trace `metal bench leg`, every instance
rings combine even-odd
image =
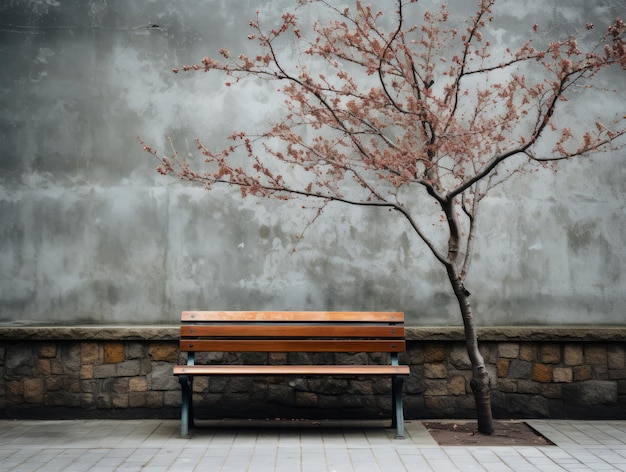
[[[181,421],[181,437],[185,438],[189,438],[189,428],[194,426],[193,423],[193,409],[192,405],[193,377],[180,374],[179,379],[182,389]]]
[[[403,409],[402,392],[404,377],[400,376],[396,376],[392,378],[392,424],[391,426],[396,428],[396,439],[404,439],[404,420]]]

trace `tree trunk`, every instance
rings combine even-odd
[[[493,421],[490,397],[490,379],[485,367],[484,359],[480,353],[478,346],[477,336],[474,324],[474,319],[469,298],[469,293],[465,288],[455,268],[448,266],[448,276],[459,304],[464,325],[466,347],[472,367],[473,375],[470,383],[474,396],[475,400],[478,424],[478,430],[483,433],[488,434],[493,434]]]

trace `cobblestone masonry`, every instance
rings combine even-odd
[[[116,339],[62,339],[8,339],[6,335],[0,337],[0,417],[177,417],[180,404],[180,392],[177,380],[172,374],[172,367],[180,359],[175,339],[126,339],[134,336],[120,336]],[[492,401],[495,414],[500,417],[527,418],[626,418],[626,341],[621,337],[600,340],[569,339],[563,340],[488,340],[480,344],[492,379]],[[378,417],[390,414],[390,381],[365,378],[224,378],[198,378],[194,385],[197,415],[208,418],[237,417]],[[432,335],[430,339],[410,340],[404,361],[411,365],[412,374],[405,384],[405,409],[407,418],[472,417],[474,406],[470,387],[471,367],[462,341],[457,337]],[[249,354],[243,359],[234,354],[214,353],[198,360],[206,362],[250,362],[254,363],[311,362],[361,362],[362,355],[318,355],[312,360],[308,354]]]

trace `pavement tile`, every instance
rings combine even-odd
[[[278,421],[260,428],[249,422],[209,425],[194,431],[191,439],[179,438],[180,423],[176,420],[76,420],[60,421],[0,420],[0,472],[16,471],[77,472],[127,472],[198,471],[207,470],[224,472],[261,471],[315,472],[324,471],[344,472],[415,471],[427,472],[484,471],[544,472],[581,471],[626,471],[626,421],[528,420],[529,424],[557,445],[541,447],[440,447],[419,421],[407,421],[405,440],[396,440],[388,427],[374,427],[369,423],[329,422],[306,428],[291,422],[283,427]]]

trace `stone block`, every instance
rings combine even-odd
[[[608,378],[608,366],[606,365],[592,365],[592,372],[593,372],[592,376],[594,380],[607,380]]]
[[[125,360],[125,346],[123,342],[106,342],[104,345],[104,364],[112,364],[122,362]]]
[[[44,396],[44,378],[33,378],[31,379],[25,379],[23,382],[23,395],[25,403],[38,404],[43,404]]]
[[[562,390],[562,385],[558,384],[550,383],[552,384],[541,384],[541,388],[540,393],[545,398],[557,400],[561,399],[563,395]]]
[[[367,364],[369,360],[367,353],[357,353],[353,354],[347,353],[337,353],[334,361],[339,364],[354,365],[360,365]],[[325,360],[321,360],[313,363],[325,363],[326,361],[330,361],[330,358]],[[322,358],[326,357],[322,353]]]
[[[140,359],[145,357],[145,344],[138,342],[129,342],[127,345],[127,359]]]
[[[510,360],[505,358],[503,358],[498,360],[496,365],[497,371],[497,377],[500,378],[504,378],[508,376],[508,373],[510,364]]]
[[[466,379],[461,376],[455,376],[448,380],[447,390],[449,395],[464,395],[466,392]]]
[[[36,364],[36,355],[34,351],[34,345],[30,343],[17,343],[19,344],[9,345],[6,350],[5,366],[4,371],[5,377],[11,378],[30,377],[36,376],[35,368]]]
[[[378,378],[374,379],[368,379],[367,381],[370,385],[371,390],[372,394],[377,395],[388,395],[392,387],[391,378]]]
[[[609,369],[624,369],[626,366],[626,347],[622,344],[613,344],[608,347],[608,365]]]
[[[128,387],[130,392],[143,392],[148,390],[148,382],[146,378],[140,377],[134,377],[129,379]]]
[[[43,359],[50,362],[50,375],[61,375],[65,373],[63,367],[63,362],[58,359]]]
[[[173,343],[157,342],[159,343],[150,343],[148,350],[148,354],[153,361],[162,361],[176,363],[178,360],[178,346]]]
[[[498,356],[501,358],[515,359],[519,357],[520,347],[519,343],[504,342],[498,344]]]
[[[152,371],[152,362],[147,358],[141,358],[143,359],[139,359],[141,368],[140,369],[140,375],[144,376],[150,374]]]
[[[424,383],[425,389],[424,394],[430,396],[439,396],[448,394],[448,388],[447,381],[442,379],[426,379]]]
[[[290,378],[287,382],[290,388],[296,391],[302,391],[317,390],[323,389],[319,381],[313,380],[313,385],[309,388],[309,382],[306,378],[300,377],[296,378]],[[275,381],[279,379],[279,377],[274,377]]]
[[[257,365],[266,365],[268,360],[268,353],[262,352],[247,352],[242,354],[242,361],[244,364]]]
[[[268,358],[268,364],[273,365],[281,365],[287,363],[287,353],[269,353]]]
[[[282,384],[278,384],[276,385],[269,385],[267,392],[269,401],[278,403],[279,404],[291,404],[294,397],[295,393],[288,385]],[[336,397],[331,395],[325,395],[319,399],[321,407],[324,400],[328,405],[329,407],[333,407],[332,401],[336,399]],[[335,408],[337,404],[335,402],[334,406]]]
[[[340,408],[347,409],[361,409],[365,407],[367,403],[367,399],[365,397],[355,396],[349,396],[343,395],[338,397],[337,398],[337,403],[333,405],[335,407],[339,406]]]
[[[96,406],[95,396],[91,393],[83,393],[80,398],[80,407],[83,409],[87,410],[94,409]]]
[[[563,394],[564,402],[568,405],[575,406],[592,407],[595,405],[612,405],[617,404],[617,383],[613,381],[607,381],[591,380],[589,381],[567,384],[563,386]]]
[[[322,377],[311,377],[308,381],[308,386],[307,390],[326,395],[341,395],[345,393],[348,387],[348,380],[339,378],[330,377],[326,378]],[[290,385],[290,389],[293,384],[291,380]]]
[[[348,386],[347,393],[351,395],[362,395],[369,396],[374,395],[374,381],[370,380],[350,380]]]
[[[619,369],[610,369],[608,373],[608,380],[626,380],[626,366],[625,368]]]
[[[128,377],[133,377],[141,375],[141,362],[137,358],[133,360],[129,360],[121,362],[116,365],[117,372],[117,376]]]
[[[517,392],[527,394],[540,394],[542,384],[535,381],[529,380],[523,380],[521,379],[517,381]]]
[[[532,375],[533,368],[533,364],[529,362],[515,359],[516,360],[512,360],[509,366],[508,375],[509,378],[520,379],[530,379]]]
[[[68,392],[61,390],[58,391],[46,392],[44,399],[44,403],[46,406],[61,407],[68,407],[73,408],[81,406],[81,400],[79,395],[74,395]]]
[[[127,378],[112,378],[106,379],[102,382],[102,393],[112,396],[116,394],[128,394],[129,390],[129,382]]]
[[[21,403],[24,393],[24,387],[22,381],[18,380],[8,380],[6,383],[6,394],[9,402],[13,404],[17,403]]]
[[[539,395],[515,394],[507,394],[505,398],[505,407],[508,413],[513,414],[522,413],[534,417],[541,418],[550,416],[549,400]]]
[[[538,347],[536,343],[530,342],[520,343],[520,347],[519,358],[520,360],[533,363],[538,361]]]
[[[110,378],[115,377],[117,372],[115,364],[104,364],[102,365],[97,365],[93,366],[93,378]]]
[[[164,392],[163,397],[164,407],[180,407],[182,403],[182,398],[180,392]]]
[[[98,392],[100,389],[100,381],[91,379],[92,380],[81,380],[80,383],[81,392],[84,394],[85,393],[89,393],[93,394]]]
[[[583,361],[583,349],[582,345],[578,344],[566,344],[564,347],[564,351],[563,355],[564,359],[564,364],[570,366],[578,366],[582,365]]]
[[[444,364],[438,363],[424,363],[424,374],[426,378],[431,379],[441,379],[447,377],[447,370]]]
[[[573,382],[573,372],[571,367],[553,367],[552,373],[553,381],[558,383],[569,382]]]
[[[216,376],[218,377],[213,377],[209,379],[209,386],[208,391],[212,393],[223,393],[227,391],[229,382],[228,378],[221,376]],[[194,380],[194,391],[196,391],[195,382]]]
[[[424,363],[442,362],[446,359],[445,353],[445,348],[444,344],[438,343],[428,343],[424,351]]]
[[[573,367],[573,381],[582,381],[591,380],[593,376],[593,371],[591,366],[584,365],[582,366],[577,366]]]
[[[147,392],[131,391],[128,395],[128,406],[131,408],[142,408],[146,406],[146,398]]]
[[[172,374],[174,364],[164,363],[157,363],[153,365],[152,372],[149,377],[149,381],[151,386],[151,390],[155,391],[170,390],[174,390],[178,388],[179,384],[178,378]]]
[[[244,393],[253,392],[259,383],[263,381],[258,378],[252,377],[234,377],[230,380],[229,389],[229,393]],[[163,388],[160,390],[172,390],[173,388],[170,382],[170,388]]]
[[[45,391],[54,391],[59,390],[64,388],[64,383],[62,377],[58,376],[47,376],[44,380],[44,387]]]
[[[83,342],[80,347],[81,365],[92,364],[97,364],[101,363],[100,351],[100,347],[98,343],[92,342]]]
[[[39,345],[38,351],[38,355],[40,359],[45,359],[56,358],[57,352],[56,344],[52,343],[43,343]]]
[[[424,387],[423,383],[424,379],[423,374],[412,371],[410,376],[405,380],[404,385],[405,390],[407,394],[412,395],[418,395],[424,392]]]
[[[112,396],[111,406],[114,408],[126,409],[129,405],[129,400],[128,395],[124,395],[117,394],[113,395]]]
[[[79,343],[72,343],[66,344],[64,343],[57,347],[58,354],[57,359],[52,361],[54,366],[55,363],[60,365],[64,373],[78,373],[82,364],[81,361],[81,351]]]
[[[81,380],[82,379],[90,379],[94,377],[94,366],[92,365],[86,365],[81,367],[79,375]]]
[[[50,359],[50,363],[51,373],[53,375],[61,375],[65,373],[64,364],[61,360],[55,359]],[[70,374],[74,371],[70,370],[69,372]],[[78,370],[77,368],[76,373]]]
[[[504,378],[500,378],[497,382],[497,390],[498,390],[502,392],[517,392],[518,385],[518,381],[513,379]]]
[[[148,408],[163,408],[163,392],[156,392],[150,391],[145,393],[145,402],[144,406]]]
[[[585,364],[590,365],[608,365],[608,356],[607,352],[606,345],[602,344],[595,343],[584,346],[584,354]]]
[[[202,377],[198,376],[194,379],[192,388],[193,392],[199,392],[208,391],[209,387],[209,377]]]
[[[213,398],[217,398],[222,399],[224,395],[202,395],[195,393],[193,394],[192,395],[193,403],[196,405],[205,402],[206,398],[208,397]],[[218,401],[212,402],[210,402],[216,405],[219,405],[219,399]],[[144,397],[146,396],[147,392],[142,396]],[[144,399],[145,402],[145,397]]]
[[[74,378],[65,378],[65,387],[68,392],[77,394],[81,392],[81,383],[80,379]]]
[[[46,358],[40,358],[37,362],[37,369],[40,375],[42,375],[47,376],[52,375],[52,371],[51,360]]]
[[[545,364],[557,364],[561,363],[561,349],[559,344],[553,343],[547,343],[541,345],[540,350],[541,362]]]
[[[534,364],[532,370],[532,380],[536,382],[552,382],[552,368],[545,364]]]
[[[448,360],[453,367],[460,370],[467,370],[471,369],[471,363],[465,347],[463,344],[455,344],[450,351],[448,356]]]
[[[317,407],[319,403],[319,399],[317,394],[309,392],[295,392],[295,402],[297,406],[304,407]]]
[[[454,416],[457,409],[459,409],[459,399],[464,397],[436,396],[425,396],[424,400],[424,404],[427,410],[437,412],[436,414],[439,416]]]
[[[424,363],[424,351],[416,345],[408,344],[407,349],[408,363],[414,366],[418,366]]]

